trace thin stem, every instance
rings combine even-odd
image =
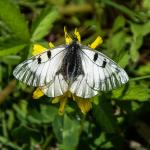
[[[5,138],[8,138],[7,128],[6,123],[5,116],[5,112],[3,111],[1,112],[2,120],[2,124],[3,134]]]
[[[49,144],[53,137],[53,133],[51,133],[46,139],[46,140],[42,147],[42,150],[46,150],[49,145]]]
[[[86,114],[85,114],[82,119],[81,123],[81,127],[79,131],[79,139],[82,132],[84,124],[86,118]],[[75,148],[75,150],[79,149],[78,148],[78,144]]]
[[[135,78],[132,78],[128,81],[133,81],[142,80],[143,79],[150,78],[150,75],[146,75],[148,76],[144,76]]]
[[[85,114],[82,119],[81,123],[81,127],[79,133],[79,137],[81,135],[83,128],[84,123],[86,118],[86,114]]]

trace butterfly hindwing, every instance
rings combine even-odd
[[[86,79],[84,75],[79,75],[78,77],[73,83],[70,88],[70,92],[73,94],[78,97],[87,98],[91,98],[98,94],[99,92],[95,90],[94,90],[90,87],[89,86],[86,82]]]
[[[128,76],[124,70],[119,65],[109,58],[103,54],[86,46],[82,46],[81,54],[82,58],[82,63],[83,69],[85,73],[86,82],[92,89],[100,92],[101,91],[108,91],[116,89],[122,86],[126,83],[127,83],[129,79]]]
[[[60,69],[65,53],[65,51],[66,45],[61,45],[57,47],[56,47],[53,49],[49,49],[38,54],[30,58],[19,65],[14,69],[13,74],[19,81],[25,84],[36,87],[44,86],[51,82],[55,76],[57,71]]]
[[[64,94],[68,91],[68,85],[66,81],[64,79],[63,75],[59,73],[60,74],[56,74],[54,78],[50,83],[45,86],[41,87],[39,87],[42,93],[43,93],[49,97],[56,97],[60,96]]]

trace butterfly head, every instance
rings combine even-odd
[[[73,51],[73,53],[77,51],[80,47],[80,44],[77,38],[77,36],[75,36],[69,44],[68,48],[69,46],[69,51],[70,49],[72,53]]]

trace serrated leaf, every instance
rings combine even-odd
[[[21,141],[33,144],[38,144],[36,143],[41,144],[43,141],[43,137],[41,133],[40,133],[36,130],[28,127],[24,125],[20,125],[20,126],[16,128],[11,132],[12,136],[18,140],[19,141]]]
[[[141,86],[142,85],[137,85],[133,82],[130,82],[128,83],[122,87],[118,89],[114,90],[110,92],[107,92],[106,97],[109,98],[113,99],[126,100],[136,100],[143,101],[148,100],[149,97],[150,99],[150,90]]]
[[[20,12],[19,8],[17,8],[13,5],[11,1],[5,0],[0,0],[0,17],[6,24],[15,35],[21,39],[26,40],[24,41],[28,41],[29,39],[28,24],[25,20],[25,16]]]
[[[62,143],[62,139],[63,127],[63,119],[64,119],[62,115],[57,114],[54,118],[53,123],[52,121],[52,126],[56,137],[58,140],[58,141]]]
[[[7,38],[6,38],[2,40],[0,40],[0,56],[3,56],[12,54],[16,54],[17,53],[27,45],[27,43],[23,41],[22,40],[17,38],[18,37],[12,37],[14,36]]]
[[[73,147],[77,146],[79,139],[79,130],[80,128],[79,124],[78,124],[71,119],[65,114],[64,116],[64,120],[63,133],[63,145],[67,147]]]
[[[49,7],[46,7],[48,8],[42,10],[42,12],[38,15],[36,17],[32,24],[31,29],[31,39],[35,41],[35,40],[39,40],[40,39],[46,35],[49,28],[50,29],[52,25],[52,24],[56,18],[58,14],[58,13],[57,9]]]
[[[108,102],[107,102],[106,98],[102,95],[98,96],[97,96],[93,98],[93,102],[92,111],[94,116],[97,120],[98,121],[100,122],[103,127],[105,127],[108,133],[115,133],[117,128],[117,120],[115,116],[114,115],[115,111],[112,108],[111,104]]]

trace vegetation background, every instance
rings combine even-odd
[[[0,150],[56,150],[60,149],[65,150],[75,150],[79,149],[94,150],[146,150],[150,149],[149,145],[150,141],[150,89],[150,20],[150,0],[73,0],[75,1],[67,0],[0,0],[0,92]],[[52,99],[44,96],[37,100],[33,99],[32,96],[34,89],[33,87],[29,87],[15,80],[12,74],[13,69],[21,62],[32,56],[33,46],[36,43],[48,48],[48,43],[51,42],[56,46],[65,42],[63,27],[66,25],[71,34],[77,26],[80,33],[86,29],[89,25],[92,27],[82,34],[82,44],[90,44],[95,40],[97,36],[101,36],[104,41],[97,49],[114,60],[122,67],[126,70],[130,78],[129,83],[119,89],[109,92],[104,92],[92,99],[92,109],[85,115],[82,114],[76,102],[69,98],[65,107],[64,115],[59,116],[59,104],[52,104]]]

